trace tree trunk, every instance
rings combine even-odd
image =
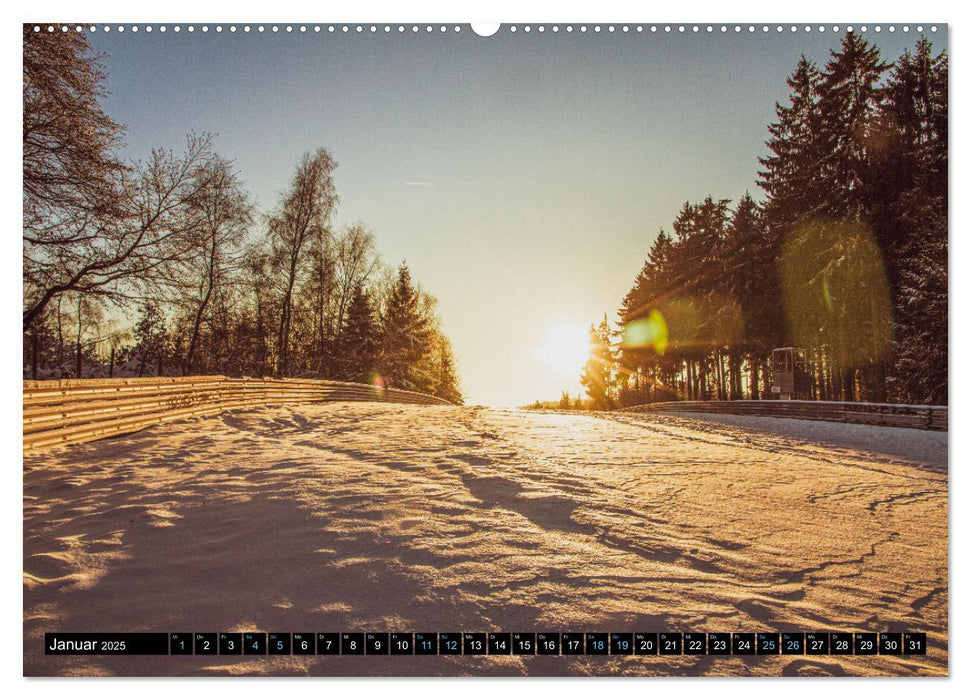
[[[36,330],[35,328],[32,334],[31,361],[31,376],[33,380],[37,380],[38,370],[38,345],[39,343]]]
[[[887,363],[883,360],[876,360],[874,371],[876,384],[874,392],[874,400],[881,403],[886,402],[887,398]]]
[[[758,400],[761,398],[759,388],[759,376],[757,360],[754,355],[749,357],[750,387],[750,396],[752,400]]]
[[[210,256],[210,270],[208,276],[208,283],[199,305],[194,316],[190,339],[185,360],[182,367],[182,373],[184,377],[192,371],[194,358],[201,326],[202,318],[211,298],[215,281],[214,269],[215,261],[215,252],[213,251]]]
[[[291,321],[292,295],[296,280],[296,257],[294,256],[291,261],[287,287],[283,301],[278,338],[277,376],[286,376],[289,371],[289,341]]]
[[[743,373],[743,368],[744,358],[741,354],[735,356],[736,388],[736,397],[740,400],[744,398]]]
[[[722,389],[723,387],[721,367],[721,352],[719,350],[715,352],[712,363],[712,370],[714,385],[714,398],[719,401],[722,397]]]
[[[82,335],[82,313],[81,296],[78,297],[77,322],[77,330],[75,348],[76,370],[76,378],[80,378],[82,370],[82,343],[81,339]]]
[[[856,397],[855,396],[854,377],[855,371],[848,368],[843,370],[842,374],[843,396],[843,401],[855,401]]]
[[[64,341],[63,322],[61,310],[61,306],[62,298],[58,296],[57,305],[57,364],[60,373],[64,363]]]
[[[737,400],[741,398],[741,365],[740,358],[734,352],[730,352],[728,360],[729,372],[729,400]]]

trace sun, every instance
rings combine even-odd
[[[559,373],[574,372],[579,374],[589,357],[590,348],[588,326],[581,322],[560,321],[550,325],[545,329],[540,350],[541,360],[545,366]]]

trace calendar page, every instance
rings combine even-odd
[[[948,672],[948,26],[944,23],[448,23],[426,22],[24,23],[23,28],[23,675],[28,676],[946,676]]]

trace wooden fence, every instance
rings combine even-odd
[[[216,414],[226,410],[276,404],[345,401],[374,401],[428,405],[450,405],[446,400],[424,394],[394,389],[377,389],[372,385],[320,380],[232,378],[220,376],[108,379],[81,379],[23,382],[23,445],[25,453],[60,445],[80,443],[132,432],[151,426],[190,417]]]
[[[948,408],[944,406],[930,406],[870,403],[784,400],[758,401],[754,400],[727,401],[663,402],[619,409],[623,411],[645,412],[714,413],[769,416],[913,428],[946,431],[948,427]]]

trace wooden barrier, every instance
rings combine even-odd
[[[35,381],[23,381],[23,445],[25,453],[61,445],[80,443],[132,432],[148,427],[183,418],[216,414],[226,410],[278,404],[345,401],[372,401],[426,405],[450,405],[448,401],[429,395],[396,389],[378,389],[372,385],[324,380],[232,378],[221,376],[197,376],[193,377],[169,377]]]
[[[755,400],[733,401],[704,401],[662,402],[618,409],[629,412],[719,413],[724,414],[755,415],[841,422],[946,431],[948,427],[948,406],[903,405],[899,404],[782,400],[759,401]]]

